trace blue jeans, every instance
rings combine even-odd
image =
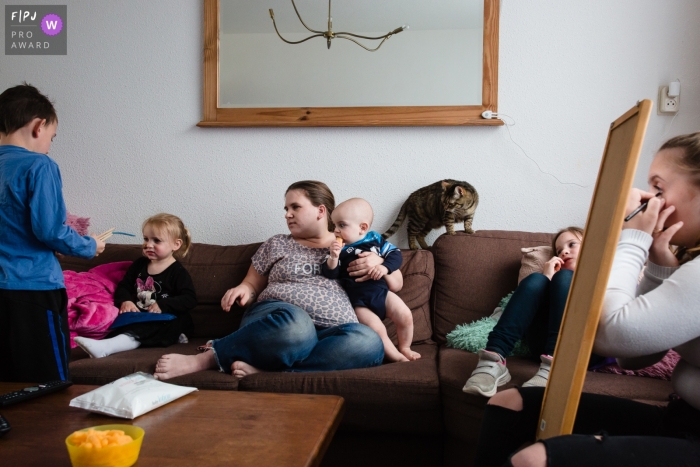
[[[384,356],[383,344],[378,334],[368,327],[358,323],[349,323],[327,328],[316,329],[308,313],[301,308],[285,302],[274,300],[267,300],[253,304],[245,313],[239,329],[226,337],[214,340],[212,344],[218,365],[222,371],[229,373],[234,361],[243,361],[261,370],[270,371],[294,371],[298,372],[339,370],[377,366],[382,363]]]
[[[533,355],[538,356],[542,354],[553,355],[574,271],[562,269],[554,274],[551,281],[544,275],[540,273],[533,273],[522,280],[514,292],[497,324],[489,335],[486,350],[496,352],[505,358],[510,355],[516,342],[521,339],[525,340]]]

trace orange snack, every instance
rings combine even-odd
[[[130,443],[134,440],[131,436],[127,435],[121,430],[95,430],[91,428],[91,429],[80,431],[76,431],[69,436],[69,441],[76,446],[88,449],[100,449],[109,446],[118,446]]]
[[[137,461],[145,433],[143,429],[137,426],[118,424],[106,425],[96,426],[77,431],[69,435],[65,441],[71,461],[72,467],[129,467],[134,465]]]
[[[336,240],[339,244],[340,242],[341,247],[342,247],[344,243],[342,237],[338,236],[336,236]]]

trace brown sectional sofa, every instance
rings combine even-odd
[[[550,244],[551,234],[507,231],[479,231],[470,236],[459,231],[455,236],[443,235],[437,239],[431,251],[403,251],[404,288],[399,294],[412,310],[415,324],[413,348],[423,356],[419,361],[384,365],[375,368],[313,373],[261,373],[237,380],[228,374],[212,370],[176,378],[171,382],[206,389],[341,395],[346,401],[345,417],[323,461],[324,466],[348,465],[379,466],[470,466],[486,399],[465,394],[460,390],[477,362],[476,354],[445,347],[445,335],[457,326],[489,315],[500,299],[516,287],[522,247]],[[84,384],[104,384],[136,371],[152,372],[159,355],[172,352],[194,354],[196,346],[211,338],[227,335],[238,327],[243,310],[235,307],[229,314],[221,310],[220,301],[225,291],[241,281],[259,244],[232,246],[195,244],[183,262],[193,278],[200,303],[193,312],[196,333],[187,344],[180,344],[164,349],[138,349],[101,359],[89,359],[81,349],[74,349],[70,366],[73,382]],[[584,390],[663,404],[671,390],[669,383],[661,380],[588,372]],[[60,259],[64,269],[84,271],[103,263],[135,259],[140,256],[140,246],[109,245],[103,254],[90,262],[68,257]],[[536,372],[538,362],[509,357],[508,364],[513,378],[506,388],[521,384]],[[388,324],[390,335],[395,336],[393,325]]]

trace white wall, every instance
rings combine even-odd
[[[50,155],[61,165],[66,203],[72,213],[91,217],[96,232],[111,227],[137,233],[142,219],[158,211],[168,211],[182,216],[198,242],[233,244],[259,241],[285,230],[282,206],[285,187],[300,179],[321,179],[330,185],[339,201],[352,196],[364,196],[375,206],[377,231],[389,227],[405,197],[418,188],[446,177],[469,181],[479,190],[481,201],[474,222],[475,229],[512,229],[550,232],[566,225],[584,223],[609,124],[641,98],[656,98],[658,86],[678,77],[682,81],[681,110],[676,119],[652,115],[637,181],[641,187],[654,149],[668,136],[700,129],[699,91],[700,3],[695,0],[595,0],[502,0],[499,79],[499,110],[516,120],[509,134],[507,127],[243,129],[196,128],[202,114],[202,3],[195,0],[119,0],[41,0],[45,3],[68,4],[68,56],[0,56],[0,89],[28,80],[54,99],[61,123]],[[3,4],[36,4],[35,0],[3,0]],[[393,239],[401,246],[407,245],[404,231]],[[561,181],[544,174],[524,153]],[[0,8],[0,25],[4,25],[4,8]]]

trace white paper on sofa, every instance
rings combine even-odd
[[[198,388],[174,385],[157,380],[151,375],[143,372],[138,372],[119,379],[113,382],[75,398],[70,401],[70,406],[85,409],[89,411],[129,419],[133,419],[143,414],[153,410],[192,392]]]

